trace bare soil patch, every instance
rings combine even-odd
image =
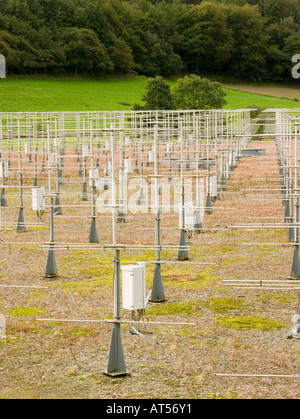
[[[113,317],[112,251],[73,250],[67,249],[55,252],[59,278],[52,280],[43,278],[48,251],[40,249],[40,243],[49,241],[48,214],[44,215],[43,223],[44,229],[33,227],[20,234],[11,227],[3,228],[0,234],[1,239],[15,244],[0,243],[0,285],[41,285],[49,288],[0,288],[0,311],[6,318],[7,338],[0,340],[0,398],[39,398],[158,399],[264,399],[295,399],[300,397],[299,379],[273,377],[277,375],[300,375],[300,340],[287,338],[293,326],[292,316],[298,311],[298,295],[296,291],[240,289],[224,286],[223,279],[252,279],[285,280],[290,273],[293,249],[289,246],[287,228],[249,228],[251,223],[283,223],[284,215],[274,141],[264,142],[252,142],[251,147],[266,147],[266,156],[243,157],[227,182],[227,187],[213,205],[213,214],[205,216],[203,221],[204,233],[193,235],[189,251],[190,260],[180,264],[162,264],[162,274],[166,296],[165,303],[149,303],[146,310],[147,321],[178,322],[195,322],[197,326],[153,325],[146,323],[139,328],[144,337],[131,334],[129,325],[122,325],[122,343],[129,375],[123,378],[106,377],[102,372],[107,366],[112,325],[104,323],[39,322],[36,318],[73,319],[105,319]],[[82,183],[71,184],[72,172],[65,169],[61,193],[72,193],[72,198],[61,199],[61,205],[76,204],[80,207],[63,206],[63,214],[55,216],[55,240],[60,243],[73,242],[88,243],[91,209],[80,200]],[[123,243],[149,245],[155,243],[154,214],[128,214],[126,223],[117,224],[118,236]],[[162,214],[162,245],[179,245],[178,214]],[[107,214],[96,219],[100,243],[111,243],[111,216]],[[121,252],[121,261],[136,260],[154,261],[154,252],[143,250],[126,250]],[[15,222],[17,218],[17,201],[7,193],[8,207],[2,209],[2,222]],[[151,289],[155,265],[147,263],[147,292]],[[29,208],[25,212],[25,223],[35,225],[36,217]],[[175,250],[163,253],[163,258],[175,263],[177,254]],[[268,375],[264,377],[220,376],[216,374],[241,374]],[[131,312],[122,310],[122,318],[131,320]]]

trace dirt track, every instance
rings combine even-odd
[[[232,89],[247,92],[258,94],[266,95],[275,97],[293,99],[299,99],[300,101],[300,88],[279,87],[265,86],[238,85],[234,84],[236,85],[225,85],[223,86]]]

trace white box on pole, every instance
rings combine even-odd
[[[56,164],[56,154],[55,152],[51,152],[49,156],[49,167],[54,167]]]
[[[32,207],[33,211],[45,211],[45,206],[44,191],[44,187],[36,187],[32,188]]]
[[[0,164],[0,178],[1,180],[4,176],[4,178],[8,178],[9,176],[9,169],[8,162],[6,161],[1,161]]]
[[[88,145],[84,144],[82,146],[82,157],[87,157],[89,154],[89,149]]]
[[[193,202],[190,202],[185,205],[185,228],[188,230],[193,230],[194,228],[194,207]]]
[[[145,308],[145,280],[144,269],[142,266],[132,265],[128,265],[126,266],[121,266],[122,276],[122,288],[123,304],[123,308],[129,310],[136,310]]]
[[[29,142],[25,142],[24,146],[24,150],[26,154],[30,154],[31,150],[30,144]]]
[[[132,173],[132,162],[131,158],[127,158],[125,159],[124,160],[125,172],[128,173]]]
[[[213,197],[217,198],[218,194],[218,193],[217,176],[215,175],[210,177],[210,193],[211,197]]]
[[[96,167],[96,169],[90,169],[89,172],[89,185],[92,186],[93,186],[93,179],[95,182],[95,187],[96,185],[96,181],[98,180],[99,176],[99,171]]]

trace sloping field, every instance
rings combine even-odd
[[[230,109],[230,105],[237,105],[242,98],[244,102],[253,100],[253,104],[258,104],[258,105],[270,108],[274,107],[291,108],[299,108],[300,106],[299,102],[300,98],[300,88],[293,87],[271,86],[268,85],[264,86],[236,84],[224,84],[224,88],[231,89],[227,93],[229,103],[226,108]],[[240,95],[244,93],[244,97]]]
[[[0,79],[0,111],[7,112],[36,111],[73,111],[114,110],[127,110],[132,108],[133,104],[139,102],[144,91],[146,83],[146,78],[141,77],[137,78],[111,79],[107,78],[98,80],[80,79],[38,79],[16,78]]]
[[[258,94],[266,95],[275,97],[291,99],[293,100],[296,99],[300,100],[300,84],[299,88],[293,87],[270,86],[265,86],[245,85],[225,85],[225,87],[236,90]]]
[[[105,110],[109,111],[120,110],[131,110],[135,103],[140,103],[145,90],[147,79],[143,77],[116,79],[107,78],[98,80],[80,79],[35,79],[12,77],[5,79],[0,79],[0,112],[45,111],[88,111]],[[267,96],[270,92],[259,87],[251,93],[252,88],[245,86],[243,91],[243,86],[226,86],[227,102],[226,109],[243,109],[253,105],[271,108],[296,108],[300,106],[298,102],[294,101],[296,93],[290,92],[291,99],[284,99]],[[171,86],[175,83],[170,81]],[[286,93],[284,96],[289,97]]]

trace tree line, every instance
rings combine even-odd
[[[197,74],[226,75],[234,78],[252,80],[291,81],[291,57],[300,52],[300,0],[213,0],[209,1],[167,0],[0,0],[0,53],[6,57],[8,72],[12,74],[35,74],[43,73],[56,75],[66,73],[91,75],[97,77],[106,75],[136,73],[152,77],[159,75],[165,77],[189,73]]]

